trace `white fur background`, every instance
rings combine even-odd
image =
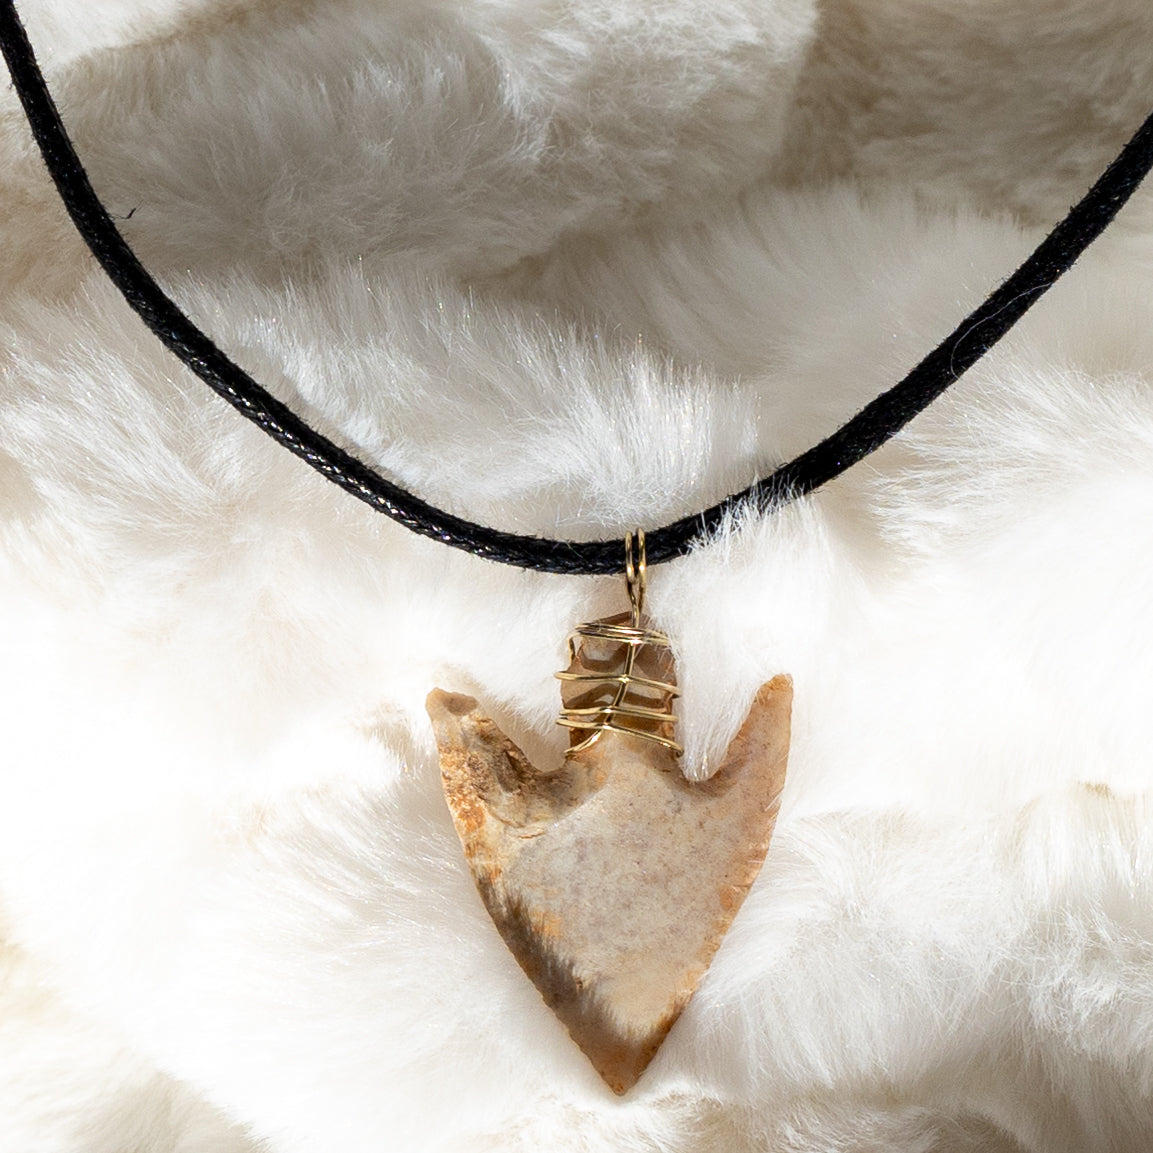
[[[570,626],[621,607],[623,581],[521,574],[415,539],[338,492],[245,425],[157,346],[93,267],[62,217],[7,89],[0,114],[0,1153],[600,1153],[779,1153],[1145,1150],[1153,1143],[1153,194],[1142,191],[1109,233],[1002,344],[902,437],[814,497],[766,521],[748,519],[650,579],[651,610],[678,648],[687,772],[706,776],[761,681],[780,671],[795,677],[795,737],[783,810],[766,867],[695,999],[638,1088],[621,1101],[606,1090],[504,948],[474,892],[443,802],[423,698],[433,685],[475,693],[537,758],[559,755],[554,673]],[[902,375],[1020,261],[1153,106],[1153,7],[1137,0],[186,0],[23,0],[21,8],[95,182],[142,258],[226,349],[296,409],[438,505],[502,528],[579,538],[661,524],[712,502],[812,444]]]

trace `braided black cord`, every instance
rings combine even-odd
[[[574,542],[513,534],[478,525],[438,509],[380,475],[309,426],[238,367],[168,297],[132,252],[96,195],[68,137],[12,1],[0,0],[0,47],[46,165],[71,218],[100,265],[150,330],[190,369],[248,419],[335,484],[412,531],[486,559],[540,571],[567,574],[607,574],[622,571],[622,539]],[[646,534],[647,563],[658,564],[686,554],[697,539],[715,530],[726,516],[748,502],[765,513],[820,487],[884,444],[942,393],[1001,338],[1107,226],[1153,165],[1153,118],[1152,114],[1085,196],[1022,265],[899,383],[876,398],[836,432],[765,478],[709,508]]]

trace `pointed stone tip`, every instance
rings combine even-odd
[[[428,695],[425,702],[426,710],[432,718],[439,713],[446,713],[456,716],[464,716],[477,708],[478,703],[476,699],[465,694],[447,692],[435,687]]]
[[[606,997],[603,981],[590,982],[580,971],[582,967],[566,950],[564,917],[552,916],[560,933],[544,931],[549,916],[542,916],[539,904],[532,908],[517,900],[501,901],[493,884],[482,881],[479,886],[490,912],[496,910],[495,919],[511,952],[607,1086],[620,1097],[638,1083],[684,1006],[674,1003],[639,1026],[624,1019],[611,994]]]
[[[669,1032],[667,1027],[656,1032],[642,1042],[620,1043],[616,1052],[595,1054],[581,1044],[583,1050],[598,1074],[615,1095],[624,1096],[639,1082]]]
[[[761,686],[756,695],[757,700],[778,694],[787,694],[791,700],[793,689],[793,678],[786,674],[777,674]]]

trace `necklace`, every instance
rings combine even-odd
[[[315,430],[253,380],[188,319],[139,262],[96,195],[68,137],[12,1],[0,0],[0,48],[46,165],[71,218],[100,265],[151,331],[193,372],[248,419],[335,484],[412,531],[489,560],[538,571],[574,575],[606,575],[621,571],[621,538],[577,542],[524,536],[479,525],[434,507],[373,470]],[[660,564],[684,555],[695,542],[706,539],[729,513],[746,506],[766,514],[821,487],[891,439],[990,350],[1067,270],[1107,226],[1153,166],[1153,118],[1151,114],[1088,192],[1016,271],[1003,282],[901,381],[879,396],[828,437],[743,490],[710,507],[647,533],[647,563]]]
[[[631,612],[577,627],[561,679],[563,708],[558,722],[570,730],[570,746],[561,769],[539,773],[469,697],[433,690],[428,703],[440,755],[446,799],[481,897],[514,956],[608,1084],[624,1093],[640,1076],[692,994],[768,852],[787,756],[791,683],[779,676],[763,686],[715,776],[703,785],[689,785],[678,770],[672,701],[677,694],[669,637],[647,624],[643,614],[647,565],[673,560],[710,535],[727,515],[744,506],[765,515],[827,483],[891,439],[1001,339],[1108,225],[1153,165],[1152,114],[1087,193],[1020,266],[900,381],[825,439],[740,492],[666,526],[625,536],[624,565]],[[105,272],[152,332],[191,370],[253,423],[336,485],[414,532],[489,560],[544,572],[595,575],[621,571],[621,540],[556,541],[496,530],[438,509],[378,473],[318,432],[249,377],[185,316],[136,258],[95,193],[61,122],[12,0],[0,0],[0,48],[51,177],[75,225]],[[691,879],[676,856],[694,860]]]

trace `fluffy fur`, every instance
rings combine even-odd
[[[472,887],[444,807],[423,698],[433,685],[476,693],[535,758],[557,756],[555,671],[570,625],[619,607],[622,583],[505,571],[410,536],[342,495],[241,422],[155,344],[77,248],[6,92],[0,98],[0,621],[4,751],[0,788],[0,1150],[324,1153],[657,1150],[679,1153],[1140,1150],[1153,1142],[1153,763],[1153,603],[1146,574],[1153,551],[1153,230],[1148,192],[999,348],[895,442],[812,498],[769,519],[740,518],[688,558],[652,572],[650,606],[679,653],[687,773],[706,777],[762,680],[789,671],[796,682],[795,738],[782,814],[766,867],[698,994],[639,1087],[622,1101],[607,1092],[500,943]],[[303,414],[436,504],[517,531],[598,537],[665,522],[715,500],[818,439],[895,380],[1022,258],[1153,102],[1148,6],[1136,0],[941,4],[894,0],[580,0],[113,3],[25,2],[24,11],[98,185],[146,261],[235,357]]]

